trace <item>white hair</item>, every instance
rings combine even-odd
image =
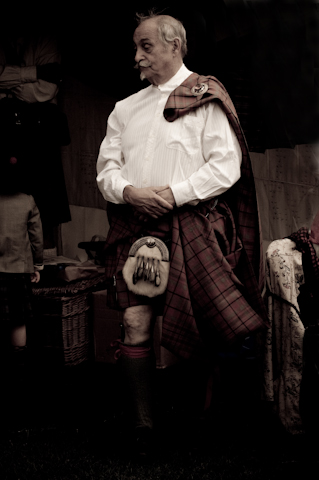
[[[175,38],[179,38],[181,43],[181,54],[183,59],[187,53],[187,44],[186,31],[181,21],[172,17],[168,15],[163,15],[155,13],[151,10],[148,15],[136,13],[137,20],[139,25],[145,21],[151,19],[157,19],[158,27],[159,37],[164,44],[168,44],[172,42]]]

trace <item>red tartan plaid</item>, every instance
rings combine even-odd
[[[265,308],[254,272],[245,253],[240,239],[237,235],[234,219],[226,203],[220,199],[216,207],[211,210],[215,201],[204,202],[195,207],[183,207],[175,209],[173,215],[168,216],[171,228],[171,237],[170,260],[171,264],[169,281],[164,301],[162,344],[172,352],[185,358],[204,356],[206,344],[210,344],[218,338],[225,342],[230,343],[264,327],[267,322]],[[110,292],[113,275],[116,280],[116,291],[118,303],[122,308],[148,302],[150,300],[137,297],[127,290],[121,271],[126,260],[130,246],[141,234],[154,233],[154,225],[139,224],[133,215],[131,206],[108,204],[110,227],[106,248],[106,275],[110,282]]]
[[[170,278],[167,289],[163,320],[162,343],[168,349],[185,357],[200,356],[203,346],[211,346],[217,343],[216,338],[226,343],[232,343],[236,340],[241,339],[253,332],[262,328],[267,324],[267,315],[254,272],[246,256],[240,239],[237,235],[233,217],[226,203],[220,200],[216,207],[210,211],[212,202],[204,203],[192,209],[178,209],[173,218]]]
[[[239,122],[237,113],[233,104],[225,88],[222,83],[212,76],[201,76],[194,72],[178,87],[172,92],[167,101],[164,111],[164,116],[166,120],[171,122],[206,103],[212,101],[218,101],[226,114],[229,121],[233,128],[239,142],[242,152],[241,178],[234,187],[229,190],[228,197],[228,201],[236,220],[244,247],[253,266],[256,275],[259,280],[260,289],[262,289],[264,284],[264,274],[261,229],[258,210],[254,180],[249,152],[244,133]],[[207,92],[199,96],[194,96],[191,89],[200,82],[208,85]]]
[[[215,100],[219,100],[227,107],[229,112],[233,114],[238,121],[238,117],[235,108],[223,84],[216,78],[212,76],[201,76],[196,73],[192,73],[185,81],[170,94],[164,110],[164,117],[169,121],[173,121],[189,112],[190,110],[194,110],[208,101]],[[204,94],[195,96],[192,92],[192,87],[202,83],[208,85],[208,89]]]

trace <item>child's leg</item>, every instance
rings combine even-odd
[[[11,365],[13,376],[16,377],[16,381],[19,382],[24,381],[26,370],[26,357],[27,353],[26,338],[26,328],[25,324],[20,326],[17,326],[11,329],[10,335],[11,351]]]
[[[6,327],[1,329],[1,342],[2,346],[1,350],[0,373],[0,383],[4,396],[4,410],[7,414],[0,417],[0,428],[19,428],[23,425],[25,417],[25,409],[24,405],[26,400],[26,394],[25,390],[27,385],[26,370],[26,341],[25,326],[10,328],[7,324]]]
[[[25,407],[27,399],[26,393],[26,389],[28,382],[28,374],[26,336],[26,326],[18,326],[11,329],[10,336],[10,344],[9,360],[10,364],[8,370],[10,377],[8,384],[8,397],[10,400],[10,411],[11,409],[10,424],[15,428],[20,428],[24,425],[26,418],[26,407]]]

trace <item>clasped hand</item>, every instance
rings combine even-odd
[[[136,188],[130,185],[125,187],[123,194],[124,201],[134,207],[136,216],[138,216],[140,221],[147,221],[150,217],[155,219],[159,218],[174,208],[175,200],[171,189],[168,185],[161,187],[156,187]]]

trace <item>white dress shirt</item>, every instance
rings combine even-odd
[[[169,185],[172,190],[177,207],[186,204],[196,205],[200,201],[204,201],[221,194],[230,188],[240,177],[241,150],[235,134],[218,102],[210,102],[171,123],[164,119],[163,111],[170,93],[176,88],[192,73],[183,65],[177,73],[167,83],[157,86],[151,85],[121,101],[117,102],[113,111],[109,116],[106,136],[102,142],[97,162],[97,181],[99,189],[106,200],[118,204],[123,204],[123,190],[128,184],[138,188]]]

